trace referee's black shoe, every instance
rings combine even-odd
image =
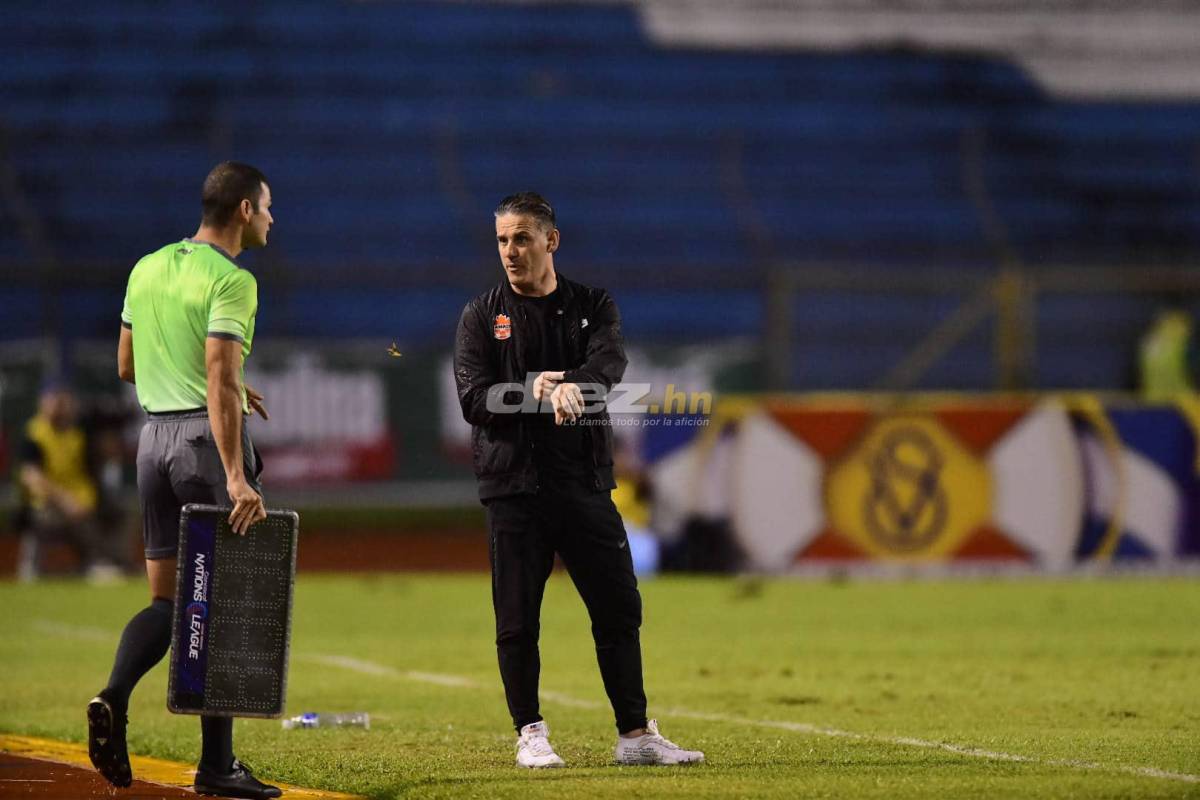
[[[132,774],[127,752],[126,737],[127,718],[126,710],[115,702],[108,690],[104,690],[89,702],[87,709],[89,757],[92,763],[102,776],[114,786],[127,788],[132,782]]]
[[[202,766],[196,773],[194,788],[197,794],[203,795],[251,800],[264,800],[281,796],[282,792],[279,788],[265,784],[255,778],[248,768],[235,759],[230,772],[222,774],[206,770]]]

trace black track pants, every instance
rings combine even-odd
[[[591,620],[599,667],[620,733],[641,728],[646,725],[646,700],[643,688],[639,631],[643,612],[624,527],[608,491],[596,492],[579,480],[545,481],[537,495],[519,495],[492,499],[486,502],[490,539],[493,594],[500,671],[515,729],[541,719],[538,701],[540,611],[545,585],[553,566],[555,553],[559,555],[585,604]]]

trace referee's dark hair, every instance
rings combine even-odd
[[[244,199],[249,200],[253,209],[257,212],[263,184],[269,184],[264,174],[256,168],[239,162],[225,161],[213,168],[204,181],[202,192],[202,224],[213,227],[223,227],[229,223]]]
[[[556,227],[555,213],[548,201],[536,192],[521,192],[507,196],[501,200],[495,211],[495,216],[499,217],[506,214],[513,214],[534,217],[545,231],[553,231]]]

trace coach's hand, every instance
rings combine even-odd
[[[232,478],[227,481],[227,491],[233,504],[233,510],[229,517],[229,522],[234,531],[240,535],[245,535],[251,525],[266,518],[266,513],[261,495],[252,488],[242,476]]]
[[[269,420],[269,415],[265,406],[264,400],[264,396],[247,384],[244,384],[251,415],[256,412],[265,420]]]
[[[533,391],[535,399],[540,403],[559,385],[564,376],[564,372],[560,371],[544,371],[539,374],[535,380],[533,386]]]
[[[561,383],[551,392],[551,401],[554,411],[556,425],[562,425],[565,421],[574,422],[583,412],[583,397],[578,385],[571,383]]]

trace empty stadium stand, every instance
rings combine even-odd
[[[489,228],[491,207],[508,191],[534,187],[555,201],[565,238],[559,266],[567,274],[612,286],[625,310],[628,335],[668,341],[764,335],[765,275],[774,263],[821,263],[889,271],[937,266],[990,273],[1000,258],[964,183],[968,169],[980,175],[1017,255],[1030,271],[1052,264],[1186,263],[1200,252],[1200,103],[1068,102],[1049,97],[1017,67],[993,57],[902,50],[812,54],[659,47],[648,39],[634,10],[620,5],[270,1],[257,4],[66,0],[8,7],[0,31],[0,153],[12,177],[0,200],[0,339],[28,334],[30,324],[73,337],[110,336],[120,305],[124,272],[141,253],[195,229],[199,179],[215,161],[232,156],[261,166],[272,179],[278,222],[270,249],[246,258],[265,278],[262,336],[392,336],[419,347],[445,344],[469,289],[497,279]],[[797,297],[794,388],[868,387],[954,305],[953,298],[843,294]],[[1145,299],[1111,297],[1082,311],[1068,298],[1038,305],[1038,386],[1113,386],[1125,382],[1125,362],[1115,356],[1147,321],[1153,305]],[[986,330],[962,343],[924,380],[929,387],[984,388],[993,382],[990,339]]]

